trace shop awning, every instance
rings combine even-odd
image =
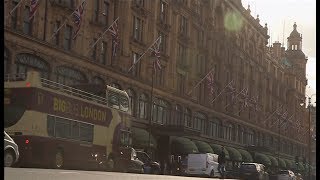
[[[278,161],[275,157],[271,156],[268,156],[271,162],[271,166],[276,167],[278,167]]]
[[[227,151],[228,150],[230,158],[231,161],[235,161],[240,162],[242,161],[242,157],[238,150],[234,149],[236,148],[230,147],[226,147]]]
[[[132,141],[133,147],[137,148],[138,149],[142,148],[140,149],[148,148],[149,138],[149,132],[147,132],[147,130],[140,128],[132,127]],[[154,138],[151,133],[150,138],[150,147],[152,148],[156,148],[157,146],[157,142],[155,138]]]
[[[301,172],[303,172],[305,170],[304,166],[302,162],[299,162],[298,166],[298,170]]]
[[[244,162],[248,163],[253,162],[253,159],[251,155],[248,151],[241,149],[237,149],[241,155],[242,157],[242,162]]]
[[[292,161],[287,159],[284,159],[284,160],[286,164],[286,168],[290,170],[293,169],[292,166]]]
[[[209,144],[213,150],[214,152],[214,154],[218,154],[218,156],[221,152],[221,147],[223,146],[216,144]],[[230,160],[230,158],[228,150],[225,148],[224,147],[225,156],[226,160]]]
[[[278,163],[279,167],[285,169],[287,168],[285,161],[281,158],[279,158]]]
[[[214,153],[214,152],[208,143],[201,141],[194,140],[193,142],[194,142],[198,149],[200,153]]]
[[[271,162],[268,156],[264,154],[260,153],[255,153],[254,160],[254,162],[260,163],[266,166],[271,166]]]
[[[187,155],[188,154],[194,153],[198,153],[199,151],[197,147],[194,142],[187,138],[179,137],[172,136],[171,139],[171,154]]]

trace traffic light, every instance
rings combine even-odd
[[[299,162],[299,156],[295,156],[295,163],[298,164]]]

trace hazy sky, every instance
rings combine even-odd
[[[287,46],[287,38],[290,34],[293,29],[294,22],[296,22],[298,32],[302,34],[302,49],[305,54],[308,58],[307,69],[307,73],[308,85],[306,88],[306,94],[310,96],[315,93],[316,87],[316,0],[242,0],[243,7],[247,8],[250,3],[251,15],[255,17],[259,14],[260,23],[261,25],[268,24],[268,29],[272,32],[269,34],[272,38],[272,41],[279,41],[281,44],[283,41],[283,33],[284,35],[284,42],[286,48]]]

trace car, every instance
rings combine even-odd
[[[7,167],[12,167],[18,161],[19,157],[19,151],[18,146],[10,136],[4,131],[4,166]]]
[[[131,147],[120,147],[116,153],[115,153],[111,155],[113,156],[108,158],[113,159],[114,164],[113,171],[127,172],[138,173],[144,173],[144,163],[140,160],[138,158],[135,149],[134,149]]]
[[[217,161],[218,160],[218,156],[217,154],[207,153],[200,153],[196,154],[188,154],[188,162],[187,170],[186,172],[188,176],[198,176],[215,177],[219,177],[221,176],[218,170],[218,165],[219,165]]]
[[[160,165],[158,162],[152,160],[149,155],[145,152],[143,151],[136,151],[138,159],[144,163],[144,167],[145,173],[158,174],[160,174],[161,170]]]
[[[263,180],[267,180],[269,177],[268,173],[266,172],[263,164],[255,163],[242,163],[240,166],[239,173],[240,179],[250,179],[248,180],[254,179]]]
[[[295,176],[294,172],[293,172],[290,170],[280,170],[277,175],[277,179],[280,180],[296,180],[296,176]]]

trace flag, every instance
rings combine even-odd
[[[248,97],[249,99],[248,92],[248,88],[244,88],[240,93],[240,97],[243,99],[244,107],[248,107]]]
[[[112,56],[115,57],[117,52],[117,50],[120,44],[119,30],[118,28],[117,21],[115,21],[113,25],[110,27],[109,31],[112,37]]]
[[[39,1],[37,0],[30,0],[30,7],[29,16],[29,20],[31,20],[34,16],[36,12],[39,5]]]
[[[228,84],[226,88],[226,92],[227,94],[231,94],[231,103],[234,104],[235,104],[236,97],[235,99],[236,95],[236,89],[234,83],[234,82],[232,79],[229,84]]]
[[[84,8],[86,3],[87,2],[83,1],[78,8],[74,11],[73,15],[74,19],[74,24],[76,25],[76,29],[74,34],[73,39],[75,39],[80,29],[82,20],[82,16],[84,12]]]
[[[155,69],[156,71],[157,67],[159,68],[157,69],[161,69],[160,57],[161,57],[160,51],[161,37],[161,35],[150,48],[152,52],[155,57],[155,59],[153,63],[154,71]]]
[[[209,90],[210,88],[210,92],[213,97],[214,93],[214,74],[211,72],[213,71],[211,71],[206,78],[208,85],[207,83]]]
[[[281,110],[282,110],[282,106],[280,106],[280,107],[276,109],[276,113],[279,117],[280,116],[282,115]]]
[[[281,117],[284,119],[286,119],[288,114],[288,112],[286,110],[282,115]]]

